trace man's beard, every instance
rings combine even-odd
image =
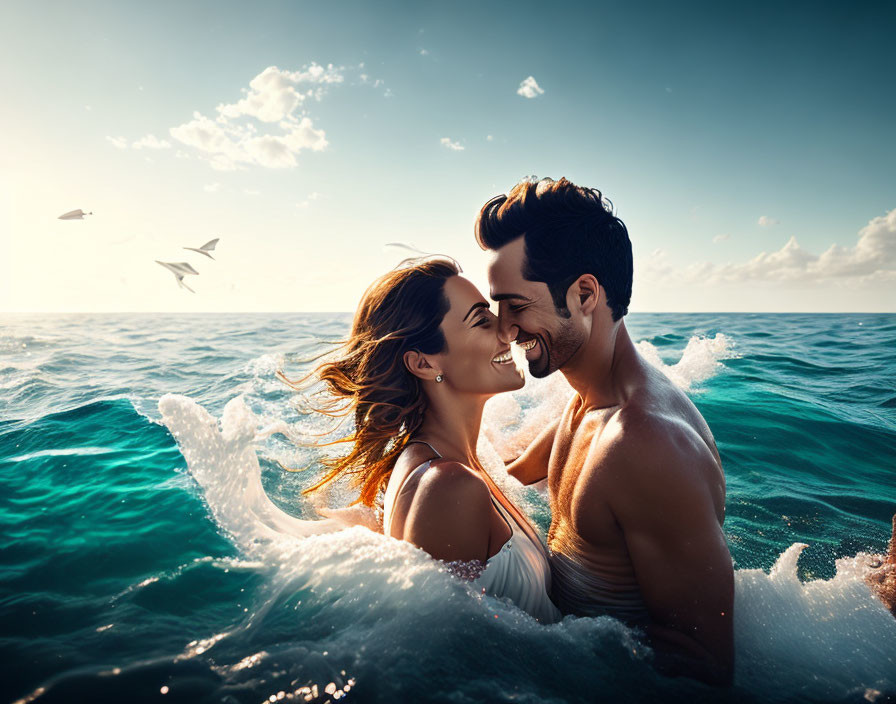
[[[536,378],[543,378],[563,367],[579,349],[583,343],[585,338],[584,333],[576,328],[572,320],[564,318],[552,336],[550,348],[544,335],[539,336],[542,348],[542,355],[537,359],[529,363],[529,370],[531,375]]]

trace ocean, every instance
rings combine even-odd
[[[884,553],[896,504],[896,314],[630,314],[626,323],[642,354],[686,390],[714,432],[727,477],[726,534],[736,570],[736,683],[729,691],[656,675],[640,635],[611,618],[567,618],[555,625],[542,626],[505,601],[477,594],[420,551],[360,527],[315,531],[316,506],[346,506],[352,496],[344,485],[314,497],[303,496],[327,450],[302,445],[310,439],[343,435],[323,418],[307,415],[293,392],[274,377],[278,367],[294,378],[309,368],[307,359],[348,331],[350,314],[193,314],[1,315],[0,333],[0,693],[9,702],[153,701],[251,703],[284,701],[413,702],[774,701],[871,702],[896,698],[896,623],[861,580],[862,553]],[[544,532],[551,521],[545,497],[538,489],[515,486],[495,460],[499,453],[522,445],[567,398],[570,390],[559,373],[488,402],[479,454],[498,482]]]

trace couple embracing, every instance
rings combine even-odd
[[[331,393],[346,404],[356,424],[350,453],[328,461],[330,470],[312,490],[346,473],[356,481],[364,505],[381,508],[383,533],[418,546],[491,594],[507,598],[545,624],[567,616],[612,616],[641,629],[655,653],[655,665],[663,672],[728,685],[733,675],[733,567],[723,531],[726,483],[715,442],[705,421],[686,395],[639,355],[623,321],[631,297],[633,267],[629,233],[599,192],[561,179],[522,183],[484,204],[475,223],[475,239],[489,254],[489,297],[497,303],[498,314],[450,259],[430,258],[394,270],[374,282],[364,294],[345,345],[314,372]],[[525,485],[547,479],[552,518],[546,547],[526,516],[504,496],[478,461],[476,448],[485,401],[494,395],[523,387],[524,377],[511,358],[511,342],[522,347],[534,378],[562,372],[574,391],[561,416],[543,430],[522,455],[508,463],[507,472]]]

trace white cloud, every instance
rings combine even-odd
[[[779,224],[778,220],[768,216],[762,214],[757,221],[759,226],[764,227],[770,227]]]
[[[729,234],[720,234],[715,236],[712,238],[713,243],[719,243],[727,240],[731,238]]]
[[[361,84],[371,86],[374,88],[379,88],[385,86],[385,81],[382,79],[373,79],[366,73],[361,73],[359,76]],[[386,88],[384,92],[384,97],[391,97],[392,93],[391,89]],[[362,68],[365,64],[361,63],[358,68]]]
[[[490,142],[494,140],[494,137],[491,135],[487,135],[485,140]]]
[[[830,276],[859,276],[874,275],[887,271],[891,274],[896,273],[896,222],[896,208],[885,215],[873,219],[860,231],[856,246],[852,248],[844,248],[834,244],[819,257],[816,265],[818,270]]]
[[[458,151],[462,151],[466,148],[458,142],[453,142],[450,138],[446,137],[440,138],[440,143],[447,148],[451,150]]]
[[[166,149],[171,148],[171,144],[165,140],[161,140],[151,134],[149,134],[131,144],[132,148],[140,150],[144,148],[151,149]]]
[[[135,150],[148,149],[158,150],[171,148],[171,144],[165,140],[161,140],[151,133],[133,142],[130,146]],[[107,136],[106,139],[112,143],[117,149],[128,149],[127,139],[124,137],[113,137]]]
[[[206,184],[203,189],[205,192],[212,193],[219,191],[220,187],[219,183]]]
[[[420,48],[419,50],[419,54],[422,56],[427,56],[429,53],[429,51],[424,48]]]
[[[521,82],[519,87],[517,90],[517,94],[529,99],[531,99],[543,94],[544,90],[539,87],[533,76],[529,76]]]
[[[306,198],[306,199],[296,204],[296,207],[301,208],[305,208],[309,207],[311,201],[315,201],[319,199],[321,194],[317,192],[311,192]]]
[[[275,66],[268,67],[250,81],[249,89],[243,89],[247,96],[236,103],[218,105],[219,121],[232,119],[245,115],[253,117],[265,123],[279,122],[291,114],[310,94],[314,94],[313,88],[306,93],[297,90],[298,84],[324,84],[341,83],[344,79],[340,69],[330,64],[325,68],[313,62],[306,70],[290,72],[281,70]]]
[[[762,252],[746,262],[721,265],[704,262],[695,263],[682,270],[676,269],[668,263],[665,256],[655,256],[647,261],[644,274],[652,280],[670,279],[681,283],[716,283],[751,281],[809,282],[814,283],[839,280],[855,282],[896,280],[896,208],[885,215],[875,218],[859,231],[856,244],[850,248],[834,244],[818,256],[801,247],[794,236],[780,249],[769,253]]]
[[[260,191],[253,189],[245,189],[244,187],[243,192],[248,195],[259,195]]]
[[[251,80],[243,98],[236,102],[216,106],[217,115],[214,119],[194,111],[192,120],[171,128],[169,134],[179,142],[195,149],[217,170],[228,171],[252,165],[274,168],[291,168],[297,165],[297,155],[306,150],[321,151],[328,147],[325,131],[316,127],[303,108],[309,97],[320,101],[328,86],[345,82],[345,67],[313,64],[297,71],[287,71],[271,65]],[[374,86],[382,85],[382,81],[375,81]]]
[[[170,129],[171,136],[186,145],[194,147],[208,157],[212,167],[218,170],[233,170],[244,164],[252,164],[273,168],[288,168],[296,165],[296,154],[305,149],[321,152],[328,144],[324,131],[315,129],[310,118],[306,117],[299,119],[292,117],[283,120],[277,125],[284,131],[278,135],[268,134],[261,135],[246,126],[232,123],[227,120],[214,121],[196,112],[192,121]]]

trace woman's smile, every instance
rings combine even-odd
[[[504,365],[509,364],[513,362],[512,353],[511,355],[511,350],[509,347],[504,351],[497,355],[491,360],[493,364]]]

